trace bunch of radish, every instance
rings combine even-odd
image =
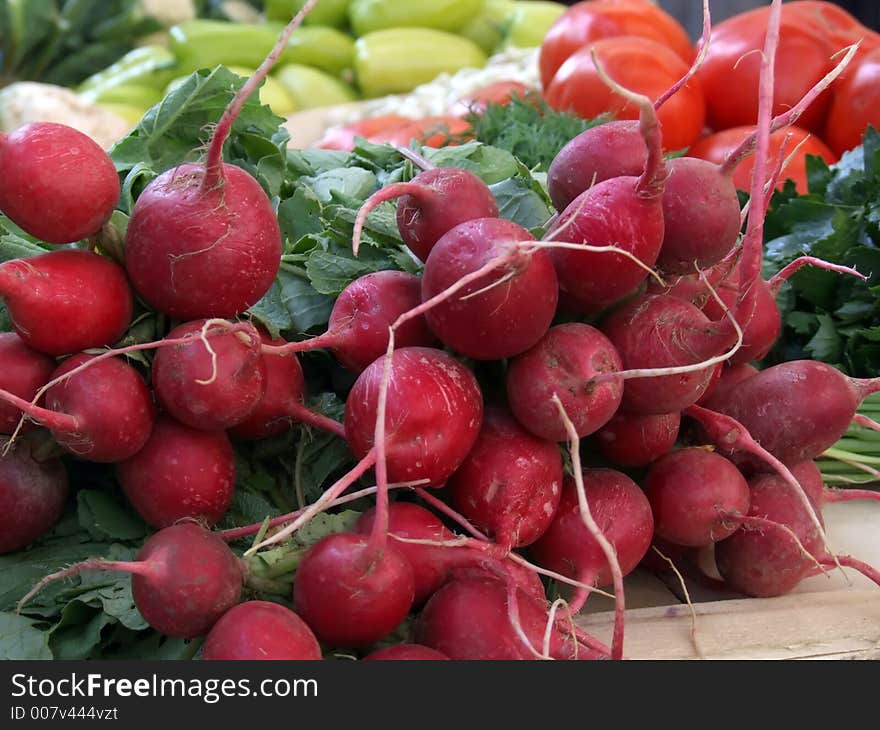
[[[0,368],[3,402],[49,428],[63,448],[81,458],[117,463],[120,482],[133,507],[157,530],[132,562],[87,561],[46,577],[24,600],[48,582],[92,569],[132,572],[135,603],[153,628],[172,637],[205,637],[204,656],[211,659],[315,658],[334,648],[359,651],[369,659],[615,659],[624,657],[625,576],[644,560],[655,540],[691,551],[713,545],[724,582],[747,595],[780,595],[814,572],[846,564],[880,581],[872,567],[829,551],[820,509],[830,498],[809,463],[843,435],[863,397],[880,389],[880,381],[856,381],[819,362],[790,362],[759,372],[747,365],[773,343],[773,283],[759,279],[764,212],[779,169],[766,169],[768,134],[790,123],[834,78],[833,72],[785,117],[770,118],[780,2],[773,0],[764,54],[758,132],[734,157],[757,150],[747,218],[742,217],[728,166],[663,157],[655,104],[606,81],[640,110],[639,123],[610,123],[587,130],[560,153],[547,181],[559,211],[542,240],[500,216],[491,190],[471,172],[435,167],[408,150],[405,154],[424,169],[413,180],[378,190],[364,205],[354,226],[355,253],[367,216],[378,204],[397,199],[400,237],[424,266],[421,276],[384,271],[357,279],[337,298],[327,332],[302,342],[273,340],[242,317],[269,287],[279,266],[280,236],[270,201],[251,177],[222,161],[222,145],[236,114],[284,46],[286,36],[237,95],[218,123],[204,164],[185,164],[155,179],[139,197],[128,228],[123,279],[147,305],[182,322],[161,341],[88,355],[83,349],[112,345],[126,328],[131,310],[75,347],[48,350],[29,326],[5,344],[10,363],[28,360],[30,368]],[[297,420],[342,436],[358,463],[305,509],[250,527],[212,532],[231,501],[235,470],[229,438],[261,440]],[[364,495],[344,493],[372,470],[376,503],[351,530],[327,535],[309,548],[296,569],[289,608],[261,600],[242,600],[250,555],[286,541],[318,513]],[[297,352],[323,347],[356,376],[341,424],[306,409]],[[40,481],[46,517],[22,523],[15,550],[50,526],[67,489],[57,464],[38,464],[16,443],[15,459],[4,459],[0,501],[22,499],[24,479]],[[611,586],[616,620],[610,647],[581,630],[573,619],[591,595]],[[123,358],[128,351],[155,347],[150,388]],[[9,272],[3,293],[8,302],[26,283],[26,274]],[[408,642],[373,651],[414,617]],[[480,377],[483,363],[501,364],[503,388]],[[240,557],[228,545],[255,533],[259,537]],[[566,596],[549,603],[545,589],[551,578]],[[591,444],[602,457],[582,466]]]

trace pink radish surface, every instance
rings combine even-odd
[[[451,297],[437,303],[425,313],[426,321],[436,336],[447,346],[467,357],[482,360],[496,360],[515,356],[533,346],[546,332],[554,317],[558,300],[557,277],[548,252],[543,250],[512,252],[512,244],[534,240],[533,236],[519,225],[499,218],[479,218],[462,223],[447,231],[436,243],[427,259],[422,277],[422,300],[427,302],[468,275],[478,271],[498,257],[510,255],[509,262],[466,286]]]
[[[362,658],[365,660],[382,661],[389,660],[449,660],[450,658],[440,652],[425,646],[414,644],[398,644],[375,650]]]
[[[96,234],[109,219],[117,204],[120,192],[120,182],[114,164],[106,152],[86,134],[66,125],[49,122],[38,122],[25,125],[6,135],[0,134],[0,169],[4,170],[0,183],[0,210],[27,233],[41,240],[55,244],[72,243]]]
[[[697,547],[706,546],[729,537],[740,526],[735,517],[749,514],[749,485],[733,463],[718,454],[699,448],[687,448],[668,453],[652,465],[642,483],[651,506],[654,519],[654,532],[657,537],[677,545]]]
[[[650,547],[654,526],[650,504],[642,490],[626,474],[610,469],[585,469],[583,473],[586,496],[590,511],[597,525],[616,550],[621,570],[624,576],[633,570]],[[588,532],[580,514],[574,479],[567,477],[564,485],[561,502],[554,521],[545,533],[530,549],[538,564],[574,579],[595,586],[608,585],[612,580],[606,557],[595,538]]]
[[[616,372],[623,367],[614,345],[598,330],[586,324],[569,323],[553,326],[535,346],[510,362],[506,376],[506,388],[511,410],[519,422],[532,433],[542,439],[559,442],[567,439],[567,432],[552,398],[554,393],[558,395],[571,418],[580,437],[593,433],[609,421],[619,407],[624,389],[622,383],[613,380],[595,384],[590,380],[597,375]]]
[[[460,362],[445,352],[430,348],[411,347],[394,350],[386,414],[386,444],[389,482],[398,482],[428,479],[431,486],[442,485],[462,462],[476,440],[483,417],[483,402],[479,386],[473,374]],[[376,361],[361,374],[349,394],[344,420],[347,440],[356,457],[362,460],[373,447],[380,383],[384,369],[384,357]]]
[[[314,635],[306,624],[291,610],[279,604],[260,600],[251,600],[237,605],[226,612],[214,625],[206,637],[202,652],[202,659],[208,660],[320,660],[322,656],[320,647]]]
[[[296,571],[294,582],[294,606],[297,613],[311,628],[319,640],[337,647],[360,648],[370,646],[394,631],[408,614],[412,606],[414,594],[413,572],[408,562],[389,540],[381,554],[370,553],[367,537],[350,533],[336,533],[324,537],[309,549]]]
[[[158,349],[153,360],[152,371],[152,384],[159,406],[178,421],[193,428],[211,431],[230,428],[245,420],[256,408],[265,393],[267,385],[266,366],[261,351],[262,340],[255,329],[250,327],[245,331],[210,333],[203,339],[198,336],[208,320],[200,319],[181,324],[170,331],[167,336],[168,340],[192,336],[191,342]]]
[[[53,458],[42,460],[36,459],[29,443],[23,441],[16,444],[0,458],[0,554],[11,553],[26,547],[49,532],[61,518],[67,501],[68,491],[68,480],[65,468],[59,459]],[[0,448],[6,448],[6,442],[0,440]]]
[[[235,456],[228,437],[223,430],[207,431],[190,428],[163,414],[158,419],[146,444],[135,454],[118,465],[118,477],[128,500],[146,522],[156,528],[166,527],[184,518],[196,518],[210,526],[216,524],[226,512],[233,497],[235,482]]]
[[[32,401],[39,389],[48,382],[56,366],[55,360],[51,357],[32,349],[15,333],[0,333],[0,388],[28,402]],[[15,431],[21,416],[21,411],[12,404],[0,402],[0,433],[11,434]],[[32,424],[25,424],[30,428]]]
[[[122,268],[108,258],[80,249],[60,249],[25,259],[14,259],[0,265],[0,296],[4,300],[14,329],[30,347],[50,355],[61,355],[113,344],[122,336],[130,324],[133,308],[132,292]]]
[[[658,459],[671,450],[675,443],[679,433],[681,414],[677,411],[669,414],[647,415],[625,412],[619,412],[596,433],[596,442],[600,451],[605,458],[617,465],[628,467],[645,466]]]
[[[447,484],[454,504],[467,519],[494,539],[496,543],[507,549],[529,545],[541,536],[552,521],[560,500],[562,481],[562,459],[556,443],[537,438],[523,428],[506,409],[495,407],[486,410],[481,430],[475,444],[461,466],[450,478]]]

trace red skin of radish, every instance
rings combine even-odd
[[[508,589],[504,582],[492,576],[463,578],[451,581],[436,592],[428,602],[417,619],[415,636],[417,641],[445,654],[454,660],[531,660],[536,659],[515,632],[508,614]],[[538,651],[542,650],[544,634],[548,615],[545,604],[518,590],[517,601],[520,623],[531,643]],[[591,659],[596,657],[595,653],[581,645],[577,647],[571,637],[557,627],[551,632],[550,655],[557,659],[575,659]]]
[[[585,130],[572,139],[559,151],[548,169],[547,182],[549,194],[555,208],[561,212],[576,198],[592,186],[602,181],[621,176],[639,176],[645,168],[647,157],[647,148],[637,120],[615,120]]]
[[[511,410],[519,422],[534,435],[545,440],[559,442],[568,439],[566,428],[552,399],[553,393],[557,394],[573,422],[579,438],[593,433],[609,421],[619,407],[624,389],[623,384],[613,380],[595,384],[588,382],[598,374],[619,371],[622,367],[620,357],[611,342],[598,330],[586,324],[570,323],[552,327],[536,346],[510,362],[506,377],[506,388]]]
[[[616,550],[621,571],[624,576],[633,570],[650,547],[654,526],[650,504],[642,490],[626,475],[612,469],[585,469],[584,482],[588,505],[596,524]],[[599,544],[588,531],[581,517],[574,480],[569,477],[565,481],[560,505],[555,518],[548,530],[530,549],[539,565],[579,581],[598,586],[610,584],[612,579],[605,555]]]
[[[556,443],[537,438],[523,428],[504,408],[489,408],[485,414],[483,424],[476,442],[460,468],[450,477],[448,484],[454,505],[470,522],[494,539],[496,543],[506,549],[526,546],[538,539],[551,523],[559,503],[562,481],[562,459]]]
[[[678,436],[681,419],[680,412],[655,415],[642,415],[620,411],[605,426],[596,433],[596,442],[603,456],[618,466],[633,467],[646,466],[670,451],[674,445]]]
[[[574,199],[559,216],[547,234],[551,240],[601,246],[616,246],[633,254],[647,266],[654,266],[660,253],[664,232],[662,196],[658,194],[639,193],[640,177],[626,176],[606,180],[593,186]],[[576,314],[595,314],[624,298],[635,290],[648,276],[648,272],[620,254],[556,249],[551,249],[551,256],[557,273],[560,290],[565,293],[566,307]]]
[[[296,353],[269,353],[263,352],[262,358],[265,375],[265,391],[263,396],[247,418],[227,430],[233,439],[243,441],[256,441],[279,435],[290,429],[295,420],[290,414],[291,405],[300,406],[304,403],[306,392],[305,376]],[[259,333],[263,343],[278,346],[284,345],[285,341],[281,338],[274,340],[264,333]]]
[[[423,645],[413,644],[398,644],[376,650],[365,656],[362,660],[372,660],[376,661],[383,660],[449,660],[450,658],[440,652]]]
[[[42,537],[52,529],[62,516],[68,495],[68,478],[62,462],[56,458],[37,462],[26,442],[17,442],[0,461],[0,514],[2,521],[0,528],[0,554],[6,554],[22,549]]]
[[[121,338],[131,322],[133,307],[132,292],[122,267],[107,258],[82,249],[60,249],[25,259],[15,259],[0,265],[0,295],[4,300],[14,329],[29,346],[41,352],[55,356],[111,345]]]
[[[208,431],[193,429],[163,415],[158,418],[148,441],[140,451],[118,465],[118,476],[128,500],[146,522],[156,528],[165,527],[185,518],[196,518],[208,526],[216,524],[226,512],[232,500],[235,482],[235,458],[230,441],[224,431]]]
[[[0,134],[0,168],[3,172],[0,188],[0,210],[27,233],[41,240],[56,244],[73,243],[97,233],[109,219],[117,204],[120,192],[119,178],[112,161],[106,152],[87,135],[69,126],[48,122],[26,124],[7,135]]]
[[[403,542],[392,537],[391,542],[412,567],[414,579],[414,606],[420,606],[441,586],[453,576],[473,570],[483,571],[490,560],[486,552],[467,546],[453,547]],[[432,512],[416,504],[405,502],[394,502],[389,505],[389,534],[405,538],[438,542],[451,541],[457,539]],[[504,561],[493,564],[502,569],[524,590],[531,595],[545,599],[545,590],[537,574],[511,561]],[[370,535],[375,517],[375,509],[370,509],[359,518],[352,531],[365,536]]]
[[[691,274],[697,269],[706,269],[720,262],[735,246],[741,227],[741,212],[736,188],[730,175],[724,173],[717,164],[691,157],[679,157],[667,162],[669,175],[666,179],[662,201],[664,226],[663,242],[657,262],[658,269],[669,274]]]
[[[850,379],[832,366],[817,361],[804,360],[786,362],[766,369],[712,399],[712,408],[739,421],[759,444],[787,466],[816,458],[840,439],[847,430],[862,399],[879,388],[876,381]],[[747,457],[744,462],[764,472],[768,469],[766,463]],[[733,460],[740,463],[739,456]]]
[[[64,422],[53,423],[51,413],[37,419],[49,428],[58,444],[67,451],[91,462],[114,463],[126,459],[140,451],[150,436],[156,416],[150,392],[142,376],[122,358],[109,358],[100,361],[65,381],[50,388],[45,394],[45,408],[66,422],[72,417],[76,423],[75,428]],[[66,359],[53,373],[51,379],[55,379],[93,358],[89,355],[79,354]]]
[[[29,347],[14,333],[0,333],[0,389],[5,390],[29,402],[33,399],[39,389],[49,381],[56,366],[54,359]],[[21,417],[21,411],[11,404],[0,402],[0,434],[13,434]],[[32,423],[26,422],[24,427],[28,430],[34,427]]]
[[[202,187],[206,169],[200,164],[183,164],[160,175],[145,188],[133,208],[126,235],[125,250],[125,267],[137,292],[150,307],[180,320],[235,317],[257,303],[270,288],[279,270],[282,244],[279,225],[271,202],[257,181],[241,168],[223,163],[221,181],[207,190]]]
[[[440,350],[421,347],[409,347],[393,351],[386,415],[386,453],[388,478],[391,483],[429,479],[427,486],[441,486],[461,464],[476,440],[483,417],[483,401],[479,386],[472,372],[450,355]],[[373,447],[379,392],[386,360],[382,357],[369,366],[357,379],[347,399],[344,424],[348,443],[357,458],[362,459]]]
[[[378,555],[368,545],[369,537],[348,533],[336,533],[324,537],[310,548],[297,569],[294,581],[294,604],[296,612],[311,628],[318,639],[333,646],[357,648],[368,647],[393,632],[405,618],[413,604],[414,590],[413,572],[408,562],[390,540]]]
[[[674,544],[692,547],[706,546],[728,537],[740,526],[733,516],[749,514],[749,488],[747,482],[732,462],[716,453],[699,448],[688,448],[668,453],[652,465],[642,484],[652,508],[655,536]]]
[[[815,566],[798,548],[790,536],[780,530],[739,528],[731,537],[715,544],[715,558],[718,569],[725,582],[734,589],[752,597],[771,597],[785,594],[792,590]],[[749,481],[751,500],[749,515],[756,516],[787,526],[795,533],[803,546],[811,555],[823,554],[821,537],[809,518],[806,508],[791,487],[775,475],[761,475]]]
[[[132,592],[136,606],[149,625],[157,631],[168,636],[183,638],[193,638],[205,635],[225,613],[240,601],[244,573],[242,564],[221,538],[193,522],[184,522],[166,528],[149,537],[137,555],[138,572],[132,576]]]
[[[294,612],[279,604],[266,601],[252,600],[239,604],[228,611],[216,622],[206,637],[202,652],[203,660],[319,660],[323,657],[318,642],[311,630]]]
[[[751,318],[743,328],[743,342],[741,347],[728,361],[729,365],[734,366],[763,359],[770,351],[778,339],[782,326],[781,317],[774,294],[767,282],[759,278],[753,283],[756,287],[755,308]],[[739,269],[737,268],[718,290],[718,294],[729,309],[733,306],[739,293]],[[722,309],[714,298],[709,298],[703,307],[703,311],[710,319],[719,320],[724,315]]]
[[[463,222],[479,218],[498,216],[497,202],[488,186],[478,177],[467,170],[456,168],[436,168],[421,172],[406,185],[407,194],[402,195],[399,200],[397,214],[398,229],[404,242],[420,260],[426,261],[435,243],[448,231]]]
[[[170,331],[166,339],[174,339],[194,335],[193,342],[159,348],[153,360],[152,383],[159,405],[178,421],[193,428],[210,431],[222,430],[233,427],[251,415],[263,397],[267,388],[266,366],[261,351],[262,341],[256,330],[212,333],[206,338],[216,355],[216,376],[214,372],[211,353],[198,335],[207,320],[201,319],[179,325]],[[211,383],[198,382],[213,378]]]
[[[714,323],[689,302],[665,295],[644,295],[631,300],[616,310],[602,322],[601,329],[619,353],[625,369],[656,368],[691,365],[722,353],[735,343],[735,334],[726,322]],[[622,403],[624,410],[646,415],[664,414],[682,410],[697,401],[709,387],[715,368],[711,366],[688,373],[629,379],[625,384]]]
[[[436,336],[447,346],[467,357],[480,360],[497,360],[515,356],[534,346],[548,330],[555,314],[558,301],[557,277],[547,250],[537,250],[532,253],[517,255],[513,261],[466,286],[450,298],[438,303],[425,313],[426,321]],[[535,240],[529,232],[517,224],[498,218],[481,218],[464,222],[447,231],[436,243],[426,261],[421,284],[422,300],[427,301],[499,256],[510,251],[510,243]],[[503,279],[503,283],[470,298],[465,298]]]
[[[358,374],[386,352],[388,344],[388,330],[398,317],[421,303],[421,281],[419,277],[405,272],[387,270],[368,274],[355,280],[340,293],[333,307],[328,324],[328,339],[332,332],[332,338],[327,344],[344,368]],[[430,330],[424,317],[416,317],[405,322],[395,330],[395,347],[434,346],[437,340]]]
[[[705,407],[710,410],[716,410],[713,404],[716,397],[720,400],[725,398],[727,391],[735,386],[740,382],[747,379],[760,372],[757,368],[750,364],[746,363],[741,365],[731,367],[725,366],[721,369],[720,376],[717,380],[697,403]]]

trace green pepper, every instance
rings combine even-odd
[[[294,100],[297,109],[301,110],[347,103],[355,101],[358,97],[354,89],[337,78],[319,70],[311,67],[298,64],[287,64],[274,73],[275,79],[284,87]]]
[[[567,6],[560,3],[543,0],[517,0],[513,3],[516,7],[510,17],[505,39],[501,46],[502,50],[511,47],[532,48],[540,46],[553,23],[567,10]]]
[[[304,25],[315,25],[339,28],[343,27],[348,21],[348,11],[350,0],[320,0],[304,20]],[[264,7],[266,18],[271,21],[288,22],[304,5],[306,0],[265,0]]]
[[[451,32],[458,31],[479,14],[483,4],[481,0],[395,0],[352,0],[349,9],[349,18],[355,35],[362,36],[368,33],[385,29],[411,27],[431,28]]]
[[[359,87],[364,96],[370,97],[407,92],[445,72],[452,73],[468,67],[482,68],[487,60],[486,54],[470,40],[441,31],[423,28],[398,28],[373,32],[362,37],[356,42],[355,71]]]
[[[248,24],[200,19],[179,24],[170,29],[171,49],[179,63],[179,72],[186,74],[202,68],[212,68],[219,65],[257,68],[275,44],[284,26],[278,23]],[[335,75],[351,67],[354,53],[354,41],[350,36],[333,28],[311,26],[297,28],[293,33],[279,61],[312,65]]]
[[[161,91],[149,86],[134,84],[118,84],[111,86],[100,87],[84,92],[80,92],[80,97],[87,101],[100,104],[111,103],[125,104],[146,109],[159,102],[162,98]]]
[[[480,14],[460,30],[459,34],[477,43],[488,55],[494,53],[500,46],[505,37],[506,29],[516,7],[514,0],[484,0],[483,8]]]
[[[170,79],[179,72],[175,69],[176,60],[171,51],[159,45],[148,45],[133,49],[110,66],[84,80],[78,87],[79,93],[97,93],[115,86],[135,84],[141,86],[148,86],[158,90],[163,89]]]

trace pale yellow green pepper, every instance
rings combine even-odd
[[[337,78],[317,69],[308,66],[297,64],[286,64],[275,72],[273,80],[283,86],[295,104],[297,110],[302,110],[348,103],[357,100],[358,96],[355,90],[350,86]]]
[[[567,6],[560,3],[543,0],[514,0],[515,7],[509,18],[509,22],[501,49],[512,47],[528,48],[539,47],[553,23],[567,10]]]
[[[488,59],[484,51],[470,40],[446,32],[423,28],[398,28],[373,32],[359,38],[356,43],[355,72],[358,84],[363,95],[368,97],[407,92],[445,72],[454,73],[467,67],[482,68]]]
[[[482,0],[351,0],[349,15],[352,29],[357,36],[384,29],[411,27],[431,28],[451,32],[459,31],[480,13],[483,4]]]

